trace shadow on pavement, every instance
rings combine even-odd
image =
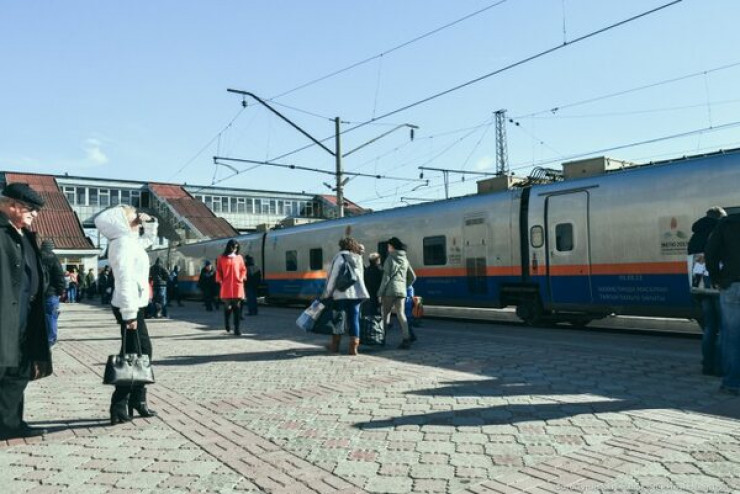
[[[271,361],[288,360],[322,355],[327,356],[326,350],[317,348],[308,348],[304,349],[293,349],[263,352],[225,354],[213,355],[181,356],[155,361],[155,366],[183,366],[207,364],[218,362],[242,362]]]

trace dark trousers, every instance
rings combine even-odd
[[[248,313],[250,315],[257,315],[258,313],[257,295],[257,291],[256,287],[246,287],[246,294]]]
[[[225,328],[230,331],[230,316],[233,315],[234,329],[236,333],[239,333],[239,329],[241,317],[241,299],[224,299],[224,316]]]
[[[144,308],[140,308],[137,313],[137,330],[126,330],[126,324],[123,320],[119,308],[113,306],[113,312],[115,317],[121,328],[122,345],[124,334],[126,335],[126,347],[123,353],[137,353],[140,344],[141,353],[148,355],[151,362],[152,358],[152,346],[145,320]],[[111,399],[111,403],[112,407],[124,407],[128,404],[129,396],[132,391],[132,386],[116,386]]]
[[[0,367],[0,430],[11,430],[16,429],[21,426],[23,419],[23,397],[25,389],[29,381],[30,373],[26,365],[19,367]]]

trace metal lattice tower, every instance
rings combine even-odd
[[[496,170],[497,175],[507,175],[509,171],[507,143],[506,128],[506,109],[502,109],[495,112],[496,152]]]

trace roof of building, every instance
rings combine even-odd
[[[345,211],[350,213],[354,215],[363,214],[371,211],[366,209],[365,209],[356,204],[349,200],[345,197],[343,201],[344,203]],[[318,197],[333,207],[337,207],[337,197],[333,195],[318,195]]]
[[[212,239],[237,236],[238,233],[225,219],[218,217],[202,202],[196,199],[180,185],[149,183],[148,188],[158,199],[170,205],[174,211],[188,222],[204,236]]]
[[[39,234],[44,239],[52,239],[57,250],[88,250],[96,248],[86,236],[78,218],[67,201],[57,184],[54,177],[50,175],[10,173],[5,173],[5,183],[28,183],[30,187],[41,195],[45,201],[45,205],[41,210],[31,229]]]

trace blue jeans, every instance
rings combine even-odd
[[[359,310],[362,299],[341,299],[339,300],[335,300],[337,310],[342,310],[345,315],[347,334],[352,337],[359,338],[360,334],[360,312]]]
[[[47,334],[50,347],[56,343],[58,336],[58,328],[59,304],[59,296],[50,296],[45,298],[45,315],[47,323]]]
[[[248,311],[248,315],[258,315],[257,293],[257,289],[253,287],[246,287],[246,295]]]
[[[721,332],[722,314],[719,297],[708,295],[701,298],[701,305],[703,317],[702,360],[702,369],[704,374],[718,375],[722,375],[720,336]]]
[[[70,284],[67,290],[67,302],[69,303],[73,303],[77,301],[77,285],[71,284]]]
[[[161,315],[166,318],[168,314],[167,305],[167,286],[155,286],[153,289],[153,303],[161,309]]]
[[[720,336],[722,356],[723,373],[722,386],[733,390],[740,391],[740,282],[733,282],[729,288],[720,291],[720,297],[722,316],[722,330]]]

